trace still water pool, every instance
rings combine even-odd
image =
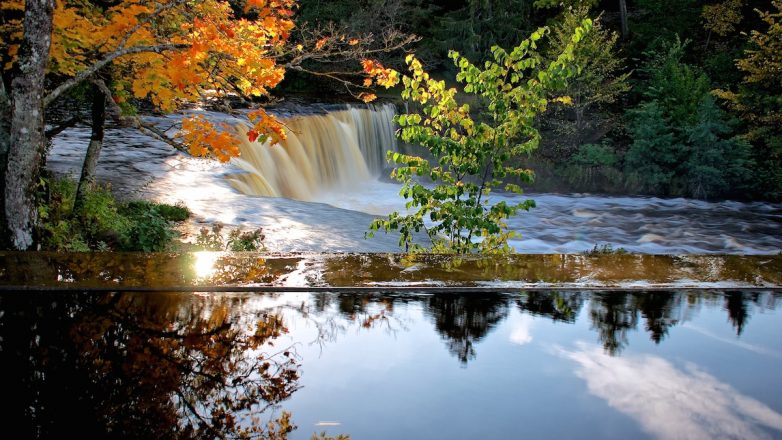
[[[309,438],[313,433],[348,434],[354,439],[415,438],[758,438],[782,438],[782,293],[773,290],[587,291],[527,291],[462,294],[411,292],[390,294],[336,292],[175,293],[3,292],[0,296],[0,363],[3,367],[4,399],[11,408],[3,413],[23,437],[232,438],[252,429],[287,429],[295,425],[288,438]]]

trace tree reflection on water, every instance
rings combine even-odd
[[[258,436],[273,438],[293,430],[288,414],[284,413],[267,424],[261,417],[268,408],[286,399],[298,388],[299,368],[295,353],[289,348],[274,346],[274,340],[287,331],[280,315],[267,313],[236,318],[241,308],[237,301],[198,301],[183,295],[112,294],[95,296],[42,296],[34,299],[20,294],[1,296],[4,313],[2,351],[4,370],[16,397],[25,401],[15,419],[23,423],[23,437],[42,437],[75,435],[86,438],[113,435],[149,438],[215,438]]]
[[[13,408],[7,414],[26,438],[76,435],[80,437],[229,438],[245,437],[284,438],[295,428],[290,414],[278,409],[299,387],[301,362],[291,344],[301,343],[286,337],[288,320],[305,320],[316,325],[318,341],[325,349],[350,327],[373,331],[405,331],[410,307],[418,309],[444,341],[446,349],[464,368],[479,355],[480,343],[508,318],[514,306],[523,314],[573,325],[583,311],[606,355],[619,356],[629,343],[629,333],[643,330],[656,345],[667,339],[671,328],[689,320],[704,306],[723,309],[739,337],[746,328],[755,310],[774,309],[781,293],[711,292],[571,292],[401,295],[330,293],[307,294],[304,301],[281,295],[249,294],[38,294],[7,293],[0,295],[0,363],[3,367],[6,396],[13,396]]]

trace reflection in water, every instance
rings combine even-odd
[[[582,306],[584,301],[584,295],[578,292],[554,292],[550,293],[544,292],[530,292],[521,296],[517,301],[517,305],[522,312],[526,312],[535,315],[548,317],[555,321],[574,322],[578,313]]]
[[[294,351],[274,345],[274,340],[287,331],[279,315],[266,313],[238,317],[241,303],[224,298],[195,300],[182,295],[152,295],[114,294],[82,297],[40,296],[33,301],[28,296],[12,295],[0,297],[4,316],[2,323],[2,364],[11,388],[5,391],[23,400],[13,417],[26,424],[16,425],[24,437],[76,436],[96,439],[113,432],[143,438],[225,438],[289,432],[292,428],[285,412],[268,426],[260,417],[270,407],[286,399],[298,388],[299,368]]]
[[[505,319],[508,313],[508,302],[506,297],[495,294],[485,295],[436,295],[429,298],[426,308],[427,312],[434,318],[436,329],[446,341],[447,348],[463,364],[476,357],[476,352],[474,346],[501,321]]]
[[[536,350],[548,353],[544,370],[553,375],[557,369],[548,349],[555,343],[560,359],[576,362],[578,376],[586,381],[589,391],[615,409],[636,419],[647,433],[660,437],[712,438],[717,437],[759,438],[782,435],[782,418],[779,411],[743,394],[694,365],[681,366],[656,355],[622,354],[631,342],[638,343],[630,334],[643,331],[655,345],[673,338],[670,329],[682,325],[696,331],[674,333],[678,339],[698,334],[751,355],[778,363],[782,357],[779,346],[764,347],[764,340],[746,339],[752,321],[765,322],[757,313],[775,309],[780,293],[708,292],[563,292],[557,293],[527,292],[515,294],[476,294],[398,295],[330,293],[302,294],[51,294],[0,293],[0,363],[3,367],[6,396],[17,396],[10,416],[27,437],[49,437],[53,435],[204,438],[252,436],[285,438],[293,429],[298,408],[292,415],[282,410],[300,394],[302,372],[317,368],[318,360],[298,357],[313,342],[320,344],[320,355],[339,348],[342,339],[382,345],[379,356],[393,368],[383,369],[382,381],[397,371],[427,371],[444,351],[453,356],[434,368],[448,380],[476,380],[487,395],[474,398],[497,405],[491,387],[522,382],[535,369],[525,372],[521,380],[511,372],[469,379],[469,372],[522,353],[523,364],[533,365]],[[350,383],[376,350],[351,345],[340,360],[340,371],[328,371],[328,380]],[[395,342],[409,332],[417,344],[446,348],[406,362],[396,352]],[[739,336],[734,341],[710,327],[709,322],[730,323]],[[567,387],[568,380],[543,376],[544,387]],[[328,403],[349,413],[354,403],[325,399]],[[694,323],[700,313],[719,316],[716,320]],[[591,328],[596,335],[571,334],[573,328]],[[502,335],[504,345],[484,343],[494,334]],[[571,349],[570,341],[587,337],[600,344],[578,343]],[[319,421],[350,419],[343,412]],[[287,332],[292,327],[314,329],[311,333]],[[551,334],[565,330],[565,338],[553,341]],[[323,406],[324,395],[308,398]],[[390,339],[376,338],[381,331],[392,334]],[[421,390],[437,397],[442,389]],[[409,395],[387,397],[407,402]],[[492,362],[471,362],[483,355]],[[459,377],[447,370],[457,365]],[[520,368],[519,357],[510,369]]]
[[[576,344],[577,349],[573,351],[558,349],[559,354],[577,363],[576,375],[585,380],[590,393],[605,400],[612,407],[636,419],[647,433],[662,439],[710,439],[719,438],[762,439],[782,436],[782,415],[764,404],[741,393],[691,364],[680,369],[660,357],[653,356],[611,357],[599,348],[582,342]]]

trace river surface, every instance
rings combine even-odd
[[[404,293],[379,295],[336,292],[234,293],[0,292],[0,360],[3,366],[4,415],[20,438],[232,438],[249,429],[267,430],[267,422],[287,415],[284,424],[298,426],[286,438],[307,440],[313,433],[348,434],[354,439],[441,438],[457,439],[554,438],[591,439],[782,439],[782,321],[779,292],[706,291],[622,292],[486,292],[479,295]]]
[[[203,225],[215,222],[247,228],[264,227],[268,249],[276,251],[381,252],[398,250],[396,237],[379,234],[373,239],[364,239],[364,233],[373,218],[404,209],[404,199],[398,196],[399,185],[386,177],[388,173],[378,159],[386,149],[396,148],[389,120],[393,113],[381,107],[362,113],[355,109],[330,116],[317,115],[317,120],[302,118],[300,130],[313,130],[318,136],[298,134],[297,143],[318,142],[316,153],[258,144],[245,147],[259,153],[255,164],[248,164],[251,150],[244,150],[242,160],[227,164],[188,157],[159,142],[129,129],[108,129],[98,169],[98,178],[111,183],[120,192],[170,203],[184,202],[195,215],[187,231],[192,235]],[[782,204],[702,201],[681,198],[669,199],[650,197],[613,197],[585,194],[531,194],[519,196],[535,200],[538,207],[508,220],[509,227],[522,235],[510,242],[519,253],[575,253],[606,245],[632,252],[660,254],[712,253],[749,254],[776,254],[782,250]],[[77,175],[89,137],[88,127],[75,127],[56,137],[48,159],[48,166],[57,173]],[[247,195],[256,191],[245,176],[262,176],[265,185],[270,181],[273,194],[284,194],[287,187],[296,187],[294,194],[306,193],[309,201]],[[322,159],[324,152],[339,151],[338,158]],[[303,175],[301,162],[306,159],[313,169]],[[170,125],[172,119],[156,118],[160,126]],[[353,148],[352,152],[330,147],[336,144]],[[493,194],[493,200],[507,199],[503,194]],[[320,162],[329,161],[329,170]]]

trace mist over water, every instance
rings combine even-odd
[[[404,200],[398,194],[401,185],[389,179],[385,151],[398,148],[394,138],[393,105],[384,105],[287,116],[289,137],[285,145],[271,146],[255,142],[241,144],[242,155],[228,164],[188,157],[161,143],[130,129],[108,129],[98,169],[98,180],[110,181],[119,192],[170,203],[183,202],[194,212],[193,232],[203,223],[218,222],[228,225],[265,228],[268,249],[276,251],[398,251],[396,236],[381,234],[365,241],[364,234],[373,217],[404,210]],[[652,197],[613,197],[584,194],[529,194],[521,196],[493,194],[491,200],[533,198],[538,206],[509,220],[508,226],[522,235],[510,243],[521,253],[574,253],[609,244],[633,252],[664,254],[700,253],[775,254],[782,250],[782,204],[755,202],[710,202],[688,199],[664,199]],[[55,138],[47,166],[57,173],[77,176],[89,138],[89,127],[75,127]],[[240,124],[242,118],[208,112],[207,117]],[[170,126],[176,117],[154,119],[162,126]]]

